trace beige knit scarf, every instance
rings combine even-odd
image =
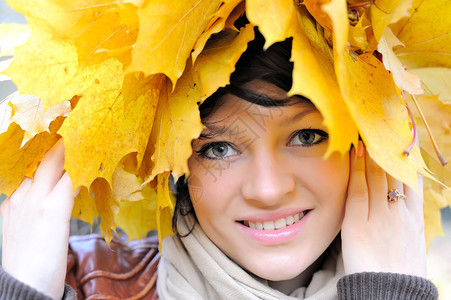
[[[169,299],[298,299],[319,300],[337,299],[336,283],[344,274],[342,258],[337,247],[329,247],[327,256],[321,268],[313,276],[311,281],[307,287],[299,287],[288,296],[270,287],[267,281],[250,274],[228,258],[220,249],[216,247],[204,233],[197,223],[192,233],[185,237],[170,236],[165,238],[162,245],[162,257],[159,264],[157,287],[159,298],[164,300]],[[193,218],[184,218],[179,221],[179,233],[188,232],[189,224],[193,223]]]

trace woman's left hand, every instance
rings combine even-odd
[[[3,231],[2,266],[5,271],[18,280],[54,299],[61,299],[64,293],[64,286],[67,264],[68,244],[71,214],[74,203],[74,193],[71,181],[68,174],[63,171],[65,161],[63,140],[61,140],[45,155],[35,174],[33,180],[26,178],[15,192],[1,205],[0,210],[3,217]]]
[[[362,272],[385,272],[398,273],[426,277],[426,252],[425,245],[422,188],[422,178],[419,178],[419,194],[398,180],[391,177],[371,159],[360,141],[356,156],[355,150],[351,151],[351,166],[347,200],[342,230],[342,241],[344,265],[346,274]],[[395,189],[406,197],[392,202],[388,200],[387,194],[391,189]]]

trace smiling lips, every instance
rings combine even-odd
[[[295,237],[301,232],[309,218],[311,210],[306,210],[306,211],[275,220],[259,222],[261,221],[240,221],[236,223],[244,233],[258,242],[269,245],[280,244],[289,241]]]
[[[243,224],[253,229],[262,230],[271,230],[284,228],[293,224],[297,222],[301,219],[306,215],[308,211],[303,211],[303,212],[288,216],[287,217],[278,219],[274,221],[266,221],[262,222],[256,221],[243,221]]]

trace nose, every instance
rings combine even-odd
[[[248,201],[253,201],[258,202],[262,205],[267,206],[276,206],[281,203],[290,192],[294,191],[295,185],[295,180],[294,175],[290,172],[289,161],[268,151],[269,152],[263,152],[251,159],[247,174],[246,174],[242,184],[241,192],[243,197]]]

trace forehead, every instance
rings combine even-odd
[[[290,119],[294,115],[311,113],[314,112],[319,113],[315,106],[307,98],[300,96],[295,96],[287,97],[287,92],[280,88],[274,85],[261,80],[255,80],[242,86],[242,90],[250,92],[241,98],[232,94],[227,94],[216,101],[221,101],[213,112],[207,117],[203,119],[203,123],[207,125],[214,123],[223,122],[227,123],[231,119],[238,116],[271,117],[271,119],[280,119],[281,122],[284,119]]]

